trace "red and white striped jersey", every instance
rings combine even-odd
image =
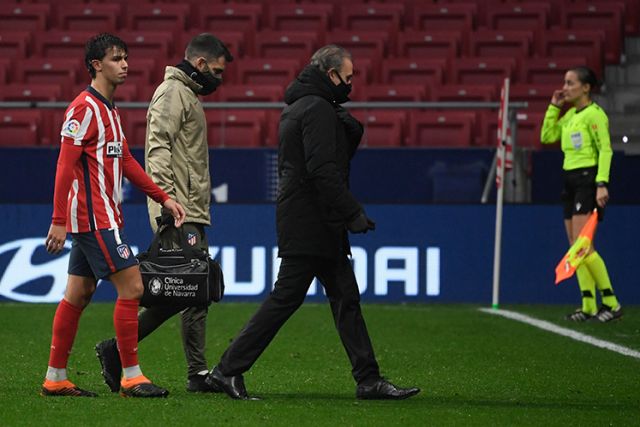
[[[61,143],[82,146],[83,150],[81,160],[74,166],[74,179],[68,195],[67,212],[67,231],[76,233],[100,229],[121,228],[123,223],[121,212],[122,190],[121,186],[122,176],[122,161],[123,147],[126,142],[117,108],[113,106],[93,88],[89,87],[78,95],[67,109],[61,132]]]
[[[107,229],[123,228],[123,220],[121,207],[122,197],[122,178],[123,174],[155,200],[162,203],[169,197],[153,183],[130,153],[122,128],[120,117],[117,108],[92,87],[88,87],[75,98],[66,110],[61,133],[61,151],[57,166],[53,224],[65,224],[68,232],[76,233]]]

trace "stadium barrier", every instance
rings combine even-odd
[[[495,207],[490,205],[366,205],[367,212],[377,221],[377,230],[365,235],[351,236],[354,268],[364,301],[391,303],[468,303],[490,304]],[[557,286],[553,285],[555,266],[567,250],[560,206],[506,205],[504,211],[501,304],[518,303],[579,303],[579,290],[573,278]],[[278,262],[276,246],[274,206],[270,204],[214,205],[212,210],[213,226],[208,232],[212,254],[220,260],[227,284],[225,301],[259,301],[270,291],[276,275]],[[50,223],[51,205],[0,204],[0,300],[34,302],[55,302],[61,298],[65,287],[68,252],[56,257],[46,254],[44,240]],[[623,304],[640,304],[640,289],[631,267],[636,261],[638,236],[637,219],[640,214],[640,206],[610,206],[597,238],[597,247],[606,259],[614,287]],[[151,234],[145,205],[125,205],[125,232],[135,252],[145,249],[150,242]],[[102,281],[93,300],[110,302],[116,297],[113,287]],[[315,284],[310,287],[309,300],[323,301],[322,288]]]

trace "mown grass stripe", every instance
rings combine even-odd
[[[506,310],[489,308],[479,308],[480,311],[490,314],[497,315],[531,325],[544,330],[582,342],[601,348],[609,350],[620,354],[638,359],[640,359],[640,352],[634,350],[627,347],[593,337],[567,328],[561,327],[552,323],[538,319],[516,312]]]

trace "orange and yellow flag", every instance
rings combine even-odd
[[[580,232],[578,237],[562,259],[558,264],[555,270],[556,274],[556,278],[555,282],[556,286],[560,282],[571,277],[579,266],[588,253],[592,243],[597,223],[597,210],[594,210]]]

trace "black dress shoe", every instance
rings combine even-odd
[[[224,391],[227,395],[233,399],[242,400],[261,400],[257,397],[249,397],[244,384],[243,375],[228,376],[224,376],[217,366],[210,371],[205,380],[207,384],[213,387],[217,387],[222,391]]]
[[[201,375],[197,374],[188,377],[187,386],[187,392],[204,393],[219,393],[223,390],[215,385],[211,385],[206,382],[207,374]]]
[[[379,400],[385,399],[394,400],[400,400],[408,398],[419,393],[420,389],[416,387],[408,388],[399,388],[382,378],[371,384],[367,385],[358,385],[356,391],[356,396],[358,399]]]

